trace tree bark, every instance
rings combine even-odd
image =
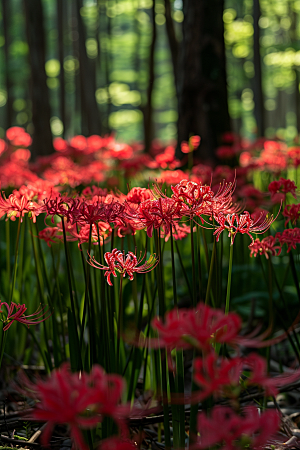
[[[31,71],[31,90],[32,112],[32,121],[34,129],[31,150],[33,159],[40,155],[47,155],[53,153],[52,136],[50,125],[50,120],[51,114],[50,109],[48,88],[46,83],[45,62],[45,49],[44,24],[42,4],[41,0],[24,0],[26,16],[26,28],[29,47],[29,55]]]
[[[180,156],[180,145],[183,140],[188,140],[191,134],[201,135],[201,142],[199,150],[199,155],[202,159],[214,162],[216,149],[221,142],[221,137],[224,132],[230,131],[230,120],[228,111],[226,77],[223,17],[223,0],[184,0],[183,7],[184,18],[183,25],[183,37],[179,64],[178,81],[178,138],[177,155]]]
[[[170,49],[173,68],[174,78],[176,90],[177,92],[178,84],[178,77],[177,73],[178,69],[178,60],[179,44],[175,33],[174,24],[171,13],[171,5],[170,0],[165,0],[165,12],[166,24],[166,28],[169,44]]]
[[[260,54],[260,31],[258,22],[260,17],[260,11],[259,0],[253,0],[253,11],[254,33],[253,49],[254,55],[254,68],[255,72],[254,81],[254,89],[255,115],[257,126],[257,136],[259,137],[263,136],[265,131],[264,108],[262,85],[261,57]]]
[[[82,18],[80,14],[81,0],[76,0],[77,18],[77,22],[79,38],[78,41],[79,51],[80,73],[81,97],[81,102],[84,127],[83,134],[89,135],[102,133],[101,126],[100,115],[95,95],[96,88],[95,65],[92,64],[87,55],[86,48],[86,35]]]
[[[63,0],[57,0],[57,16],[58,38],[58,50],[60,66],[60,72],[59,76],[60,86],[60,118],[62,122],[64,131],[63,132],[63,136],[66,130],[66,124],[65,101],[65,86],[64,65],[63,67],[64,61],[64,13],[65,13],[63,5]]]
[[[155,55],[155,46],[157,34],[155,18],[155,0],[153,0],[152,13],[152,38],[150,47],[149,60],[149,78],[147,92],[147,105],[143,108],[144,122],[144,131],[145,151],[149,152],[151,144],[153,137],[153,115],[152,96],[154,84],[155,76],[154,69],[155,63],[154,59]]]
[[[9,65],[9,42],[10,44],[9,36],[9,16],[10,18],[9,9],[9,0],[2,0],[3,27],[4,37],[5,41],[4,44],[5,66],[5,81],[7,97],[6,106],[6,121],[5,125],[7,129],[12,126],[13,114],[12,104],[11,87],[11,83]]]

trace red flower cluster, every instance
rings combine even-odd
[[[270,183],[268,189],[271,194],[273,201],[280,202],[280,201],[285,199],[287,193],[291,193],[295,199],[296,197],[296,191],[297,187],[295,184],[295,182],[288,179],[281,178],[277,181],[274,181]]]
[[[117,424],[121,433],[126,436],[128,432],[126,424],[126,417],[128,417],[130,408],[129,406],[120,404],[121,399],[124,388],[124,382],[121,376],[112,374],[107,375],[100,366],[94,365],[90,374],[84,373],[71,373],[67,364],[64,364],[61,368],[53,371],[49,379],[45,381],[41,380],[34,384],[24,377],[22,381],[25,386],[26,392],[23,387],[23,392],[37,400],[38,402],[30,417],[35,420],[48,422],[42,434],[42,444],[47,446],[49,442],[51,434],[55,424],[68,424],[72,439],[81,450],[89,450],[85,442],[81,432],[81,428],[92,428],[102,421],[104,417],[111,417]]]
[[[258,238],[253,241],[249,246],[250,251],[250,257],[254,256],[255,258],[258,254],[261,255],[265,255],[266,258],[269,259],[269,253],[273,256],[278,256],[281,252],[281,247],[277,245],[276,246],[277,238],[274,237],[270,235],[260,241]]]
[[[245,446],[255,449],[261,448],[277,431],[280,423],[280,418],[277,411],[270,410],[260,413],[257,407],[251,406],[247,406],[244,410],[242,415],[236,413],[229,407],[219,406],[215,406],[212,410],[209,418],[203,412],[198,415],[198,431],[200,435],[197,440],[197,443],[191,448],[195,449],[207,449],[217,444],[221,445],[220,449],[225,450],[233,450],[245,448]]]

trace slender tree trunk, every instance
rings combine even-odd
[[[9,58],[9,46],[10,42],[9,33],[9,16],[10,18],[9,9],[9,0],[2,0],[2,12],[3,30],[5,42],[4,43],[5,67],[5,82],[7,95],[6,110],[6,121],[5,125],[7,129],[12,126],[13,115],[12,102],[11,89],[11,85],[9,65],[10,65]]]
[[[171,5],[170,0],[165,0],[165,7],[166,29],[167,33],[170,49],[173,68],[174,76],[176,90],[177,92],[178,85],[177,87],[178,81],[178,59],[179,45],[176,36],[174,27],[174,23],[171,14]]]
[[[144,131],[145,151],[149,152],[151,146],[151,142],[153,138],[153,115],[152,96],[154,84],[155,76],[154,69],[155,61],[154,63],[155,50],[155,46],[157,34],[155,18],[155,0],[153,0],[152,13],[152,38],[150,47],[149,60],[149,78],[147,92],[147,104],[143,110],[144,120]]]
[[[260,58],[260,29],[258,24],[260,16],[260,11],[259,0],[253,0],[253,12],[254,34],[253,48],[254,54],[254,68],[255,72],[254,83],[254,89],[255,115],[257,126],[257,137],[263,136],[265,131],[264,108],[262,85],[261,56]]]
[[[26,15],[26,28],[29,47],[29,53],[31,72],[31,90],[32,112],[32,121],[34,129],[31,148],[33,159],[39,155],[47,155],[53,152],[52,137],[50,126],[50,120],[51,114],[50,109],[48,88],[46,83],[45,62],[45,49],[44,26],[44,22],[42,4],[41,0],[24,0]]]
[[[58,38],[58,50],[60,66],[60,73],[59,77],[60,85],[60,118],[63,124],[64,129],[63,134],[64,135],[66,128],[66,124],[65,101],[65,86],[64,63],[64,22],[65,12],[63,3],[63,0],[57,0],[57,16]]]
[[[86,35],[83,22],[80,14],[81,0],[76,0],[77,18],[77,24],[79,37],[78,41],[79,49],[80,75],[80,79],[82,98],[81,96],[82,109],[82,113],[86,121],[86,130],[83,130],[84,134],[101,134],[101,124],[99,111],[95,96],[96,87],[95,72],[86,52]]]
[[[183,5],[184,20],[183,25],[183,39],[181,45],[181,50],[178,77],[178,138],[177,155],[181,157],[180,144],[183,140],[188,140],[191,134],[201,135],[201,142],[199,153],[201,158],[214,162],[215,158],[215,150],[221,142],[221,137],[224,132],[230,131],[230,120],[228,111],[226,79],[223,16],[223,0],[184,0]]]

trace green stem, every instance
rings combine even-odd
[[[191,248],[192,268],[192,288],[193,290],[192,303],[195,308],[197,302],[196,295],[196,273],[195,260],[194,245],[193,226],[193,220],[191,220],[190,223],[190,228],[191,244]]]
[[[16,241],[15,254],[13,271],[13,275],[11,287],[9,300],[9,304],[12,302],[13,298],[15,283],[16,279],[17,267],[18,257],[19,241],[20,235],[21,219],[22,219],[20,215],[19,219],[18,224]]]
[[[120,280],[119,299],[119,303],[118,320],[117,325],[118,323],[117,329],[118,333],[117,338],[117,366],[119,370],[119,373],[122,373],[122,368],[120,367],[121,363],[120,358],[120,343],[121,335],[123,328],[123,308],[122,293],[123,275],[121,272],[120,276]]]
[[[233,254],[233,244],[230,245],[229,265],[228,273],[227,288],[226,298],[225,309],[225,314],[229,314],[230,298],[231,285],[232,273]]]
[[[216,246],[216,239],[214,236],[214,241],[212,253],[210,262],[210,266],[208,280],[207,289],[206,291],[205,304],[208,304],[209,297],[211,294],[212,302],[213,306],[215,307],[213,293],[211,289],[212,278],[213,272],[214,263]]]

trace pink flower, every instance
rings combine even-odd
[[[125,257],[125,252],[122,252],[116,249],[113,249],[112,252],[106,252],[104,256],[107,266],[105,266],[97,262],[94,257],[89,256],[88,262],[92,267],[106,271],[104,275],[107,279],[107,283],[112,287],[112,283],[110,279],[111,274],[112,276],[117,277],[116,271],[122,274],[124,278],[127,274],[132,282],[134,273],[146,273],[152,270],[157,265],[159,261],[155,254],[150,256],[148,260],[143,264],[139,265],[145,257],[137,259],[137,256],[133,253],[129,251]]]
[[[3,327],[3,331],[7,331],[15,320],[26,325],[29,327],[29,325],[34,325],[42,322],[49,318],[51,314],[45,318],[45,314],[49,311],[44,312],[45,307],[41,308],[38,308],[36,312],[32,314],[25,316],[25,311],[26,313],[27,307],[23,304],[17,304],[13,302],[9,305],[5,302],[0,302],[0,312],[6,316],[2,321],[7,324]],[[6,309],[6,315],[2,310],[3,305]],[[15,313],[14,311],[15,308]]]

